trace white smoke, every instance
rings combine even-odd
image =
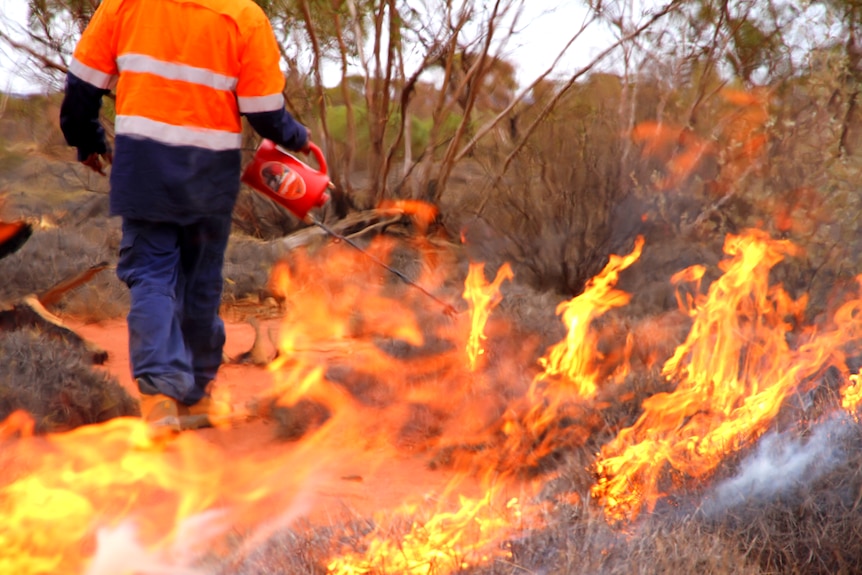
[[[701,510],[710,514],[754,501],[767,501],[795,487],[813,482],[833,469],[843,459],[839,439],[853,429],[853,424],[844,416],[838,415],[816,426],[807,437],[801,438],[788,432],[766,434],[760,440],[754,453],[741,462],[738,473],[733,477],[720,482],[702,506]]]
[[[176,546],[171,551],[145,549],[139,541],[137,529],[133,522],[127,520],[116,527],[99,529],[96,536],[97,549],[94,556],[85,575],[208,575],[208,572],[189,566],[199,558]]]
[[[178,525],[169,545],[146,549],[141,543],[135,523],[131,518],[115,527],[99,529],[96,534],[96,551],[84,575],[213,575],[213,570],[196,567],[211,549],[213,543],[232,528],[231,515],[227,510],[215,510],[203,512],[185,519]],[[313,487],[317,476],[311,473],[301,485],[292,502],[284,509],[254,527],[244,540],[237,553],[241,556],[248,553],[278,530],[288,527],[310,512],[316,498]]]

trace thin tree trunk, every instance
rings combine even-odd
[[[464,116],[447,148],[442,164],[437,186],[431,200],[435,203],[439,202],[455,163],[456,151],[470,122],[473,108],[484,76],[487,72],[486,62],[496,28],[496,21],[500,6],[500,0],[496,0],[495,4],[488,22],[485,39],[480,53],[477,60],[468,71],[462,83],[463,87],[473,86],[473,88],[467,88],[466,99],[464,109]],[[458,89],[463,89],[460,85]]]
[[[334,21],[337,41],[339,46],[341,70],[341,90],[344,101],[347,129],[347,142],[344,148],[344,168],[345,172],[340,180],[336,182],[336,189],[333,194],[334,205],[337,217],[344,218],[347,210],[346,199],[341,189],[346,190],[348,196],[354,193],[351,181],[351,176],[354,171],[355,145],[357,139],[355,117],[348,75],[348,63],[347,59],[348,51],[343,36],[340,15],[335,10]]]

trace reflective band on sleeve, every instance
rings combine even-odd
[[[73,58],[69,66],[69,71],[77,77],[94,86],[101,89],[107,89],[111,87],[116,77],[86,65],[74,58]]]
[[[240,133],[201,128],[178,126],[161,122],[138,116],[117,116],[115,122],[115,130],[117,134],[144,137],[169,145],[184,146],[192,146],[217,151],[240,149],[242,141]]]
[[[247,97],[238,97],[237,100],[240,113],[254,113],[274,111],[284,108],[284,99],[282,93],[278,93],[265,96]]]
[[[149,73],[167,79],[188,82],[219,90],[232,91],[236,88],[237,78],[228,76],[203,68],[196,67],[159,60],[143,54],[127,53],[117,58],[118,69],[122,72],[128,71],[142,73]]]

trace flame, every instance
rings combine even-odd
[[[714,194],[724,195],[739,184],[747,173],[756,168],[766,148],[768,137],[766,133],[769,114],[770,95],[767,90],[756,90],[749,92],[726,89],[720,94],[732,107],[731,112],[723,119],[719,136],[722,145],[717,154],[717,159],[721,167],[721,172],[712,187]]]
[[[609,372],[607,358],[597,350],[598,334],[591,329],[592,321],[609,310],[629,302],[630,295],[614,288],[622,270],[626,269],[640,257],[644,243],[643,237],[637,237],[632,252],[625,256],[611,255],[605,268],[585,286],[584,292],[569,301],[559,304],[557,310],[567,328],[566,338],[550,348],[547,354],[538,360],[542,371],[531,380],[529,388],[522,399],[507,405],[495,428],[504,440],[488,464],[489,468],[513,472],[520,469],[540,469],[544,459],[558,451],[584,444],[598,420],[596,406],[583,401],[595,397],[600,382],[607,380]],[[628,366],[620,365],[609,371],[612,377],[624,377]]]
[[[603,448],[595,469],[599,477],[591,493],[603,505],[609,520],[634,519],[644,506],[651,511],[661,496],[667,469],[678,471],[677,481],[709,475],[726,455],[756,440],[774,418],[788,394],[798,389],[799,384],[828,365],[843,365],[835,346],[858,329],[858,315],[846,310],[846,318],[835,331],[813,335],[796,349],[791,349],[786,337],[792,328],[788,318],[800,319],[807,300],[792,300],[780,286],[768,286],[769,270],[786,256],[800,251],[787,241],[771,240],[765,232],[753,230],[739,236],[728,236],[724,250],[731,257],[719,265],[725,274],[713,283],[705,296],[696,298],[689,312],[695,320],[688,337],[663,367],[663,375],[677,386],[673,392],[656,394],[644,401],[642,417]]]
[[[427,437],[413,436],[414,447],[429,447],[447,435],[460,438],[482,433],[494,418],[503,397],[480,397],[481,382],[467,371],[463,355],[471,324],[466,314],[449,319],[409,286],[392,282],[381,267],[358,260],[355,252],[331,244],[325,258],[310,259],[298,252],[292,260],[290,275],[281,272],[288,305],[279,337],[278,358],[270,367],[274,377],[273,395],[280,406],[292,406],[305,399],[326,406],[331,416],[319,434],[341,434],[341,440],[357,448],[373,446],[389,449],[400,442],[406,428],[416,427],[415,410],[428,414],[434,433]],[[369,248],[383,261],[390,247],[384,242],[375,242]],[[422,285],[433,286],[440,280],[431,272],[418,279]],[[506,266],[498,272],[497,287],[507,276]],[[351,379],[364,382],[357,389],[351,389]]]
[[[597,349],[597,336],[591,329],[592,321],[609,310],[627,304],[631,296],[625,292],[614,289],[621,271],[629,267],[640,257],[644,243],[643,237],[638,235],[632,252],[625,256],[611,255],[608,263],[601,273],[588,282],[583,293],[569,301],[559,304],[556,310],[557,315],[562,315],[562,319],[567,328],[566,338],[551,348],[546,356],[538,360],[544,371],[538,380],[551,379],[560,380],[578,396],[584,398],[593,398],[598,388],[602,355]]]
[[[716,158],[721,170],[716,180],[710,183],[710,189],[717,195],[724,195],[741,181],[746,174],[757,165],[757,160],[762,157],[768,142],[768,137],[765,131],[769,116],[769,94],[765,89],[746,92],[726,88],[720,94],[730,108],[715,124],[712,135],[700,135],[690,129],[667,123],[648,121],[636,125],[629,134],[633,142],[639,145],[644,156],[661,159],[665,166],[665,175],[657,180],[658,190],[668,190],[676,188],[691,177],[708,157]]]
[[[430,413],[445,413],[440,423],[439,444],[444,446],[448,437],[461,441],[475,437],[487,442],[486,429],[493,420],[503,395],[480,387],[463,360],[463,349],[475,352],[472,369],[478,367],[484,333],[491,310],[502,300],[499,289],[503,281],[513,278],[509,265],[501,265],[492,284],[485,281],[483,264],[471,265],[463,294],[473,310],[469,318],[463,315],[435,323],[427,313],[420,319],[416,300],[402,297],[412,291],[390,291],[376,266],[357,264],[355,254],[332,247],[326,257],[313,262],[298,253],[292,262],[290,275],[280,271],[283,289],[290,306],[282,326],[278,358],[270,367],[276,381],[275,394],[283,406],[310,399],[325,404],[332,414],[329,420],[311,436],[302,437],[303,444],[324,442],[326,436],[363,453],[363,467],[376,466],[382,457],[392,457],[399,433],[410,423],[411,412],[404,406],[425,405]],[[386,510],[375,517],[376,528],[362,538],[355,548],[333,557],[326,566],[329,573],[403,573],[456,572],[503,554],[498,543],[524,525],[520,502],[504,495],[511,484],[497,474],[497,483],[474,494],[464,493],[463,477],[456,477],[432,503],[406,503],[395,510]],[[341,384],[329,380],[327,372],[318,366],[322,363],[359,372],[374,380],[373,400],[348,394]],[[442,345],[433,352],[411,353],[409,360],[383,351],[380,340],[399,342],[414,351],[439,341],[458,345]],[[384,245],[371,246],[382,260],[387,256]],[[426,276],[421,281],[432,285],[435,279]]]
[[[424,233],[433,221],[437,218],[439,211],[435,205],[418,200],[411,200],[402,199],[398,200],[383,200],[378,207],[383,210],[393,210],[402,212],[410,216],[420,233]]]
[[[530,504],[542,485],[525,485],[518,472],[536,469],[553,451],[587,444],[597,429],[606,429],[605,412],[629,366],[615,363],[621,352],[604,348],[596,319],[629,302],[631,295],[616,288],[621,273],[640,258],[645,240],[638,236],[629,255],[614,255],[578,296],[556,306],[567,334],[527,371],[522,366],[533,350],[494,358],[493,364],[483,355],[491,311],[501,302],[501,283],[514,277],[506,264],[488,284],[482,264],[471,264],[462,294],[472,313],[452,318],[349,247],[330,244],[324,258],[312,258],[299,250],[273,271],[270,288],[284,301],[284,320],[278,336],[278,356],[271,364],[273,410],[313,402],[326,408],[327,419],[288,446],[263,458],[230,458],[192,433],[169,440],[153,438],[138,420],[121,419],[59,435],[32,437],[32,420],[16,413],[0,426],[0,462],[15,475],[0,478],[0,540],[3,544],[0,573],[121,573],[123,568],[105,554],[108,546],[123,545],[137,565],[176,572],[219,544],[229,529],[270,523],[275,509],[278,526],[307,511],[306,485],[333,459],[356,457],[366,470],[394,457],[457,446],[482,447],[469,453],[467,465],[477,487],[458,475],[438,497],[406,497],[403,505],[376,513],[373,526],[353,547],[332,554],[325,564],[329,574],[459,572],[511,553],[500,543],[542,524],[542,509]],[[721,276],[702,294],[705,266],[693,266],[673,275],[684,327],[691,323],[689,335],[664,364],[661,375],[674,390],[648,397],[638,420],[603,447],[594,468],[599,479],[590,492],[612,522],[636,518],[643,509],[652,510],[671,486],[706,479],[727,455],[752,443],[771,423],[789,394],[804,388],[827,365],[847,371],[840,345],[862,335],[862,301],[848,302],[837,311],[834,328],[799,330],[806,299],[793,300],[780,286],[769,286],[769,271],[785,257],[801,252],[791,242],[772,239],[763,231],[727,237]],[[419,253],[418,282],[432,290],[443,286],[447,270],[425,244]],[[862,396],[857,373],[842,390],[842,407],[854,413]],[[659,126],[643,127],[639,137],[678,142],[681,132]],[[394,254],[392,242],[373,241],[367,250],[382,261]],[[679,160],[677,178],[692,168],[692,158]],[[404,440],[412,427],[428,420],[416,439]],[[745,141],[750,152],[762,146],[754,133]],[[755,127],[760,118],[753,110],[746,122]],[[577,503],[580,497],[573,493],[556,498]],[[424,214],[421,204],[398,207]],[[663,332],[658,322],[647,329]]]
[[[498,503],[504,490],[499,486],[491,486],[479,497],[459,496],[455,511],[446,511],[440,503],[426,520],[423,506],[412,504],[403,506],[393,513],[381,514],[376,518],[377,527],[363,539],[361,546],[366,548],[361,552],[348,552],[330,561],[326,570],[331,575],[380,574],[420,574],[460,572],[471,567],[489,562],[493,558],[511,556],[511,552],[498,543],[527,528],[536,528],[540,526],[537,513],[530,514],[532,518],[525,517],[518,497],[509,498],[502,506]],[[399,523],[410,525],[403,534],[396,536],[391,535]]]
[[[290,357],[296,352],[313,348],[317,342],[343,340],[364,335],[371,331],[377,335],[404,340],[413,345],[421,345],[424,337],[409,306],[412,300],[400,301],[375,289],[383,283],[382,270],[348,249],[334,249],[328,253],[326,262],[321,263],[300,255],[292,260],[293,272],[286,263],[279,264],[273,278],[275,292],[284,295],[290,306],[282,325],[278,347],[283,356]],[[392,246],[382,241],[371,244],[367,251],[382,261]],[[342,280],[347,277],[352,278],[350,282]]]
[[[849,377],[849,383],[841,389],[841,406],[850,413],[854,415],[862,401],[862,382],[860,379],[859,374],[851,374]]]
[[[469,270],[465,283],[463,298],[468,302],[471,320],[471,327],[466,350],[471,372],[476,370],[480,357],[485,352],[481,341],[485,339],[484,329],[491,312],[502,300],[500,292],[500,287],[503,281],[513,279],[513,272],[507,262],[499,268],[493,282],[488,284],[484,275],[484,264],[470,264]]]
[[[639,124],[632,129],[630,136],[635,143],[641,145],[642,153],[646,156],[663,158],[667,169],[665,176],[658,181],[658,188],[663,191],[677,186],[690,176],[697,168],[706,156],[714,152],[714,145],[700,137],[691,130],[670,124],[647,121]]]
[[[652,156],[667,152],[680,144],[686,144],[698,141],[692,132],[671,124],[651,121],[645,121],[635,126],[632,130],[630,136],[634,142],[642,145],[644,153]]]
[[[229,461],[214,447],[194,434],[182,434],[175,439],[155,438],[141,420],[126,417],[45,437],[26,436],[29,424],[18,414],[4,423],[3,463],[14,466],[15,472],[0,485],[0,539],[4,545],[0,560],[0,572],[24,575],[48,573],[82,573],[93,557],[106,552],[98,546],[108,532],[130,527],[142,551],[152,556],[180,550],[189,559],[200,557],[221,536],[240,525],[252,525],[264,518],[272,519],[272,507],[288,510],[311,466],[298,470],[292,458],[272,459],[266,463]],[[198,517],[204,518],[193,533],[185,529]],[[131,573],[139,566],[126,563],[124,573]],[[23,437],[12,441],[11,436],[22,432]]]
[[[854,299],[841,305],[834,315],[836,327],[832,340],[838,349],[844,342],[858,340],[862,335],[862,300]],[[859,373],[849,374],[847,383],[841,388],[841,406],[851,414],[856,415],[862,402],[862,380]],[[862,288],[862,274],[856,277],[856,284]]]

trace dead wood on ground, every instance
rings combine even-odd
[[[33,295],[26,296],[18,301],[0,306],[0,331],[7,332],[29,329],[69,343],[84,351],[94,364],[105,364],[109,355],[104,349],[85,339],[70,328],[59,318],[47,310],[45,306],[53,304],[60,300],[65,293],[87,282],[109,265],[103,262],[59,283],[39,296]]]

